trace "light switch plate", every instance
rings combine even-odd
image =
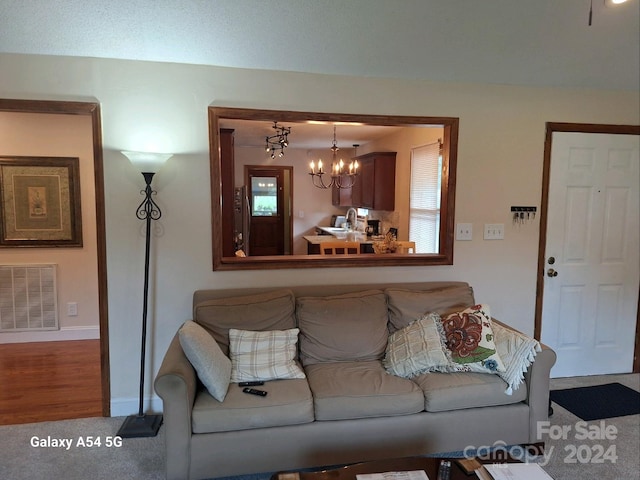
[[[458,223],[456,226],[456,240],[463,241],[468,241],[472,240],[473,228],[473,223]]]
[[[504,240],[504,224],[484,224],[484,240]]]

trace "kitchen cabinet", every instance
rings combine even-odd
[[[333,205],[340,206],[349,206],[380,210],[394,211],[395,207],[395,174],[396,152],[373,152],[355,158],[359,164],[359,173],[353,187],[349,189],[338,189],[334,185],[332,195]]]
[[[352,199],[352,188],[338,188],[335,184],[332,188],[332,205],[337,206],[342,206],[349,207],[353,206]],[[349,180],[348,178],[343,181],[348,182]]]
[[[396,152],[373,152],[354,158],[359,164],[359,173],[353,187],[340,189],[333,185],[332,190],[332,205],[337,206],[358,207],[379,210],[393,211],[395,207],[395,172]]]

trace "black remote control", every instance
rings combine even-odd
[[[251,394],[259,396],[266,396],[268,392],[261,390],[247,387],[243,389],[243,391],[244,393]]]
[[[264,381],[244,381],[237,384],[241,387],[252,386],[260,386],[264,385]]]

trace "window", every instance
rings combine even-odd
[[[276,216],[278,211],[277,198],[277,191],[276,189],[277,179],[273,177],[251,177],[252,201],[252,216]]]
[[[437,253],[439,249],[441,184],[442,164],[441,145],[439,141],[434,143],[412,149],[411,154],[411,172],[409,226],[409,238],[416,241],[416,253]]]

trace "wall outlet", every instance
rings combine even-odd
[[[75,302],[70,302],[68,303],[67,304],[67,316],[77,316],[78,314],[78,304]]]
[[[484,224],[484,240],[504,240],[504,224]]]
[[[468,241],[472,240],[472,230],[473,228],[472,223],[458,223],[456,226],[456,240],[463,241]]]

